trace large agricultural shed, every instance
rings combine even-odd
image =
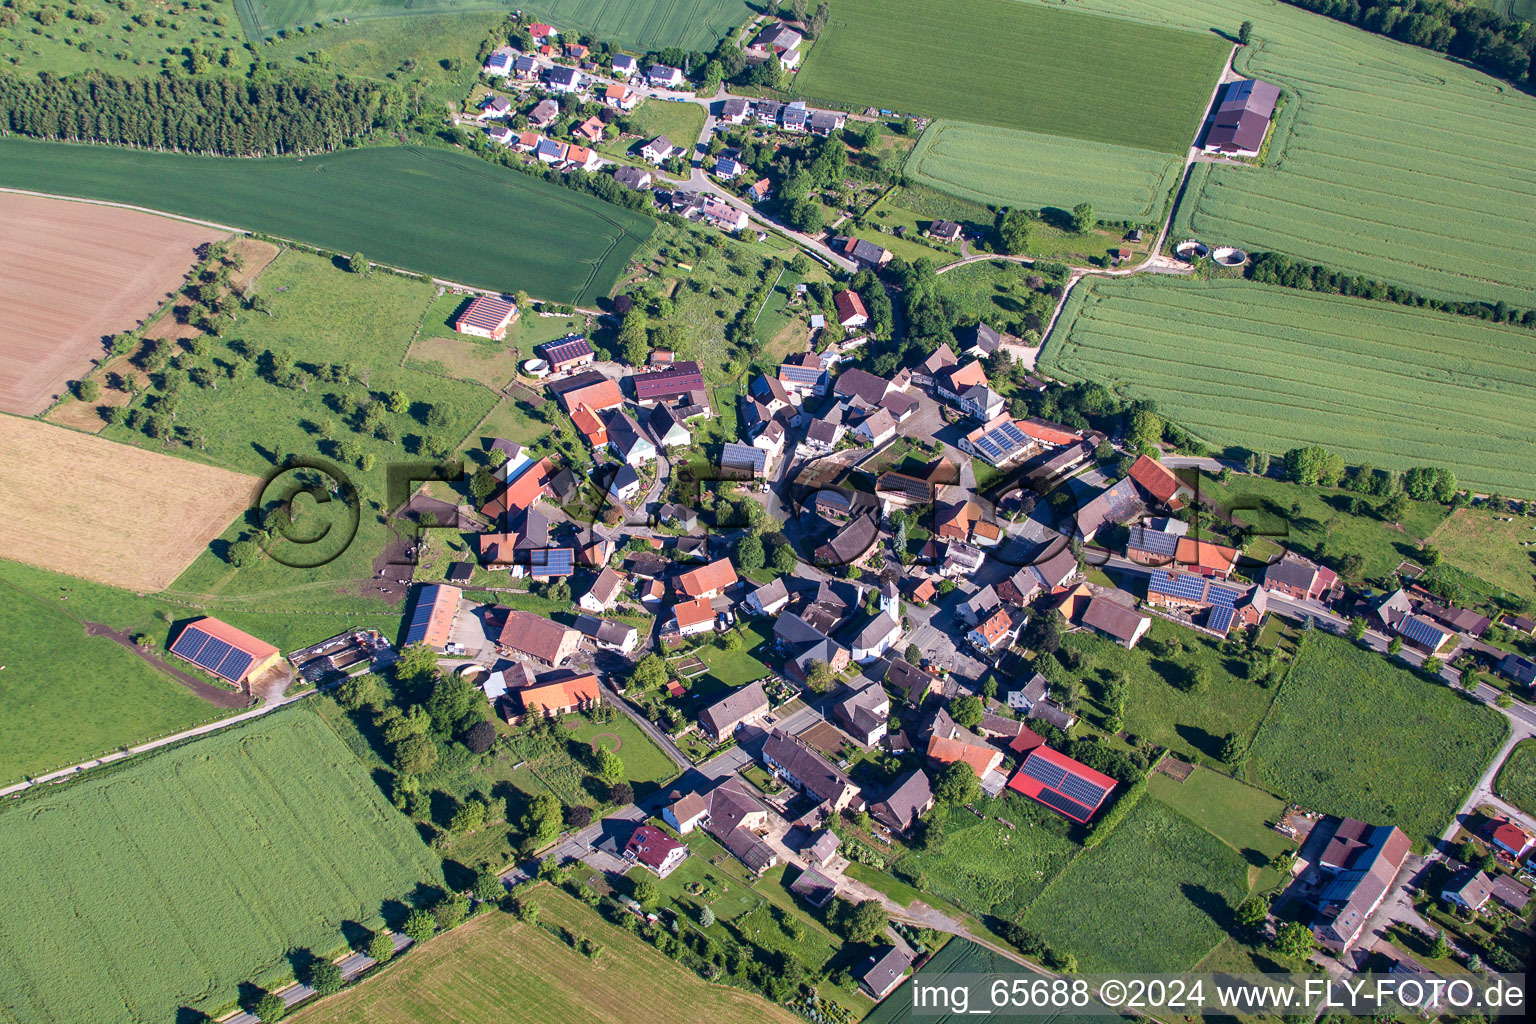
[[[234,159],[0,138],[0,185],[126,203],[292,239],[333,252],[363,252],[370,260],[466,285],[507,292],[522,290],[542,299],[583,304],[610,292],[635,249],[654,231],[655,222],[643,214],[455,152],[421,147],[378,147],[303,158]]]
[[[281,655],[277,648],[215,618],[205,617],[195,620],[184,627],[170,647],[171,653],[234,685],[241,686],[280,663]]]

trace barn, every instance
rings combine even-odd
[[[1037,746],[1030,753],[1007,786],[1080,823],[1088,822],[1117,784],[1114,779],[1046,746]]]
[[[429,584],[420,588],[412,615],[406,630],[405,645],[422,643],[441,651],[448,643],[452,624],[458,609],[462,593],[459,588],[444,584]]]
[[[518,318],[519,312],[515,304],[503,298],[492,296],[477,296],[468,305],[455,321],[455,330],[460,333],[496,340],[505,340],[508,326]]]
[[[238,686],[245,686],[249,679],[264,672],[279,662],[281,656],[277,648],[217,619],[205,617],[190,622],[181,632],[171,646],[171,653],[216,676]]]

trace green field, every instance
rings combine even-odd
[[[1320,812],[1397,825],[1421,848],[1440,833],[1507,733],[1507,725],[1499,713],[1464,699],[1453,690],[1344,639],[1311,632],[1251,750],[1248,764],[1253,780],[1285,798]]]
[[[7,9],[20,15],[12,24],[0,19],[0,55],[7,70],[28,74],[43,71],[63,75],[95,69],[122,76],[148,75],[165,69],[186,70],[189,46],[206,53],[212,66],[243,75],[251,61],[233,0],[214,0],[169,4],[146,0],[79,0],[70,4],[7,4]],[[42,24],[46,9],[60,16],[50,24]]]
[[[1525,740],[1515,746],[1499,771],[1494,789],[1498,795],[1530,814],[1536,812],[1536,741]]]
[[[1054,949],[1075,954],[1083,971],[1168,972],[1191,968],[1224,938],[1230,910],[1248,894],[1247,863],[1238,852],[1155,799],[1145,797],[1102,844],[1081,854],[1033,905],[1023,924],[1041,934]]]
[[[1041,359],[1042,368],[1066,380],[1099,380],[1136,397],[1154,398],[1165,413],[1207,441],[1280,453],[1292,447],[1319,443],[1340,453],[1348,463],[1400,469],[1418,465],[1448,466],[1473,489],[1530,492],[1529,452],[1536,446],[1536,364],[1529,359],[1532,336],[1528,330],[1411,308],[1229,280],[1186,282],[1161,280],[1094,281],[1075,291]]]
[[[1156,219],[1177,184],[1182,162],[1166,153],[959,121],[937,120],[926,129],[905,164],[905,174],[918,182],[982,203],[1035,209],[1050,207],[1068,210],[1086,200],[1100,219],[1140,221]]]
[[[490,32],[504,17],[504,12],[482,10],[476,13],[447,14],[433,17],[394,17],[355,19],[348,25],[328,21],[323,27],[267,44],[259,51],[264,61],[294,60],[319,54],[326,69],[344,71],[349,75],[397,82],[410,94],[413,86],[440,104],[459,106],[479,77],[479,48]]]
[[[537,298],[583,303],[608,293],[637,246],[652,232],[654,222],[641,214],[450,151],[421,148],[373,148],[305,158],[230,159],[149,153],[108,147],[46,143],[11,138],[0,140],[0,185],[122,202],[289,238],[336,252],[363,251],[372,260],[477,287],[526,291]]]
[[[59,600],[73,581],[54,576],[51,597],[36,596],[11,581],[10,563],[0,563],[0,635],[5,636],[3,681],[0,685],[0,716],[10,725],[0,737],[0,785],[13,782],[200,724],[228,713],[205,701],[106,637],[85,637],[83,624],[65,613],[77,611],[78,603]],[[67,649],[70,658],[67,672],[61,670],[60,655]]]
[[[908,986],[917,978],[926,984],[944,984],[947,976],[964,975],[1010,978],[1031,978],[1032,974],[1014,961],[966,939],[954,938],[949,941],[918,971],[909,977]],[[879,1004],[865,1020],[863,1024],[954,1024],[969,1019],[983,1008],[973,1001],[968,1013],[959,1011],[948,1013],[937,1010],[915,1010],[908,989],[902,988]],[[1077,1021],[1102,1020],[1106,1018],[1057,1013],[1034,1016],[1040,1024],[1070,1024]]]
[[[1536,560],[1532,548],[1523,546],[1536,539],[1536,525],[1526,517],[1502,515],[1481,509],[1461,509],[1452,513],[1430,537],[1430,541],[1441,553],[1447,563],[1523,598],[1536,599]]]
[[[1090,693],[1096,694],[1095,683],[1121,672],[1126,676],[1124,728],[1141,742],[1163,745],[1189,758],[1208,761],[1219,758],[1226,734],[1235,733],[1245,742],[1251,739],[1273,700],[1274,690],[1265,688],[1258,678],[1249,678],[1250,666],[1240,659],[1226,655],[1216,641],[1156,617],[1147,636],[1151,641],[1129,650],[1095,634],[1075,633],[1063,639],[1063,645],[1080,653],[1083,660],[1076,673],[1087,680]],[[1188,673],[1198,665],[1210,672],[1210,690],[1196,695],[1184,687]],[[1151,653],[1170,641],[1181,643],[1183,650],[1176,654]]]
[[[709,984],[564,893],[542,888],[531,897],[540,909],[538,926],[520,923],[509,914],[490,913],[435,939],[380,979],[370,980],[291,1017],[301,1024],[400,1024],[429,1020],[476,1024],[498,1024],[505,1021],[536,1021],[540,1024],[587,1024],[592,1021],[663,1020],[677,1024],[713,1024],[724,1021],[752,1021],[767,1024],[792,1024],[801,1019],[755,995],[725,985]],[[555,936],[561,932],[599,943],[602,955],[588,959]]]
[[[938,6],[915,0],[841,0],[831,5],[831,21],[795,79],[794,91],[812,99],[860,108],[868,106],[1182,155],[1192,142],[1230,45],[1207,32],[1177,31],[1020,4],[1014,0],[963,0]]]
[[[991,816],[984,820],[965,809],[935,810],[934,815],[941,815],[944,838],[938,848],[910,852],[900,860],[904,875],[923,879],[916,887],[950,901],[968,913],[1015,918],[1057,876],[1078,848],[1059,828],[1042,827],[1035,820],[1035,807],[1010,792],[1007,800],[991,802],[986,811]],[[993,819],[1005,818],[1015,826],[1011,828]]]
[[[1182,783],[1162,773],[1153,773],[1148,779],[1148,792],[1242,854],[1250,868],[1249,879],[1258,878],[1264,865],[1276,855],[1295,848],[1296,844],[1268,825],[1279,820],[1285,809],[1284,802],[1266,792],[1202,767],[1197,769]]]
[[[269,37],[281,29],[349,16],[352,20],[407,15],[416,16],[449,13],[522,10],[526,20],[544,20],[571,37],[586,34],[640,53],[672,46],[709,52],[725,34],[746,24],[756,9],[743,0],[625,0],[621,4],[606,0],[468,0],[240,0],[248,5],[242,15],[255,32]]]
[[[648,138],[664,134],[677,146],[683,147],[691,154],[708,117],[705,108],[695,103],[677,103],[654,99],[650,99],[643,102],[628,118],[629,131]]]
[[[1197,165],[1191,226],[1207,242],[1283,252],[1346,271],[1378,277],[1442,298],[1504,299],[1522,308],[1536,306],[1536,280],[1530,273],[1529,239],[1536,230],[1536,98],[1433,53],[1280,2],[1256,11],[1251,0],[1196,0],[1176,5],[1157,0],[1080,0],[1081,8],[1159,25],[1232,30],[1245,19],[1254,19],[1257,44],[1239,52],[1236,70],[1276,82],[1300,98],[1287,107],[1265,168]]]
[[[94,1024],[173,1020],[183,1006],[215,1011],[234,1004],[239,984],[292,976],[287,952],[306,947],[325,954],[346,945],[342,927],[376,926],[384,904],[409,894],[418,884],[442,885],[437,859],[383,797],[353,756],[319,718],[303,709],[289,709],[91,778],[0,813],[0,852],[10,864],[46,864],[47,870],[10,872],[0,888],[0,1013],[16,1022],[90,1021]]]

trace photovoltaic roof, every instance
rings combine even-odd
[[[1229,605],[1212,605],[1207,618],[1207,627],[1221,633],[1225,633],[1229,630],[1235,614],[1234,608]]]
[[[421,587],[411,619],[406,631],[405,641],[407,645],[422,642],[426,636],[434,608],[438,591],[438,584]]]
[[[233,682],[239,682],[254,659],[252,655],[208,634],[194,624],[184,629],[171,648],[172,652],[218,676]]]
[[[1398,632],[1411,641],[1432,648],[1439,646],[1448,634],[1443,630],[1416,616],[1408,616],[1401,621],[1398,626]]]

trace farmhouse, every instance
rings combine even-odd
[[[869,318],[863,302],[856,292],[845,290],[834,293],[834,304],[837,311],[838,321],[844,328],[862,326],[868,322]]]
[[[1166,565],[1174,561],[1178,548],[1178,542],[1188,528],[1187,524],[1175,519],[1156,519],[1130,526],[1126,546],[1126,557],[1132,561],[1146,565]]]
[[[929,236],[938,240],[948,242],[959,241],[962,231],[961,225],[956,222],[944,220],[934,220],[926,231]]]
[[[450,630],[459,607],[462,592],[458,588],[444,584],[427,584],[418,590],[416,604],[405,634],[405,644],[423,643],[428,646],[441,651],[449,641]]]
[[[862,266],[877,269],[889,263],[893,256],[889,250],[862,239],[851,237],[833,239],[832,247]],[[833,129],[829,126],[824,134]]]
[[[1184,502],[1194,497],[1193,489],[1159,461],[1142,454],[1131,466],[1128,475],[1141,490],[1150,503],[1163,506],[1175,511],[1182,507]]]
[[[249,680],[276,666],[282,659],[277,648],[217,619],[203,616],[186,625],[170,647],[171,653],[236,686],[246,686]],[[445,588],[457,594],[457,588]]]
[[[1011,415],[1004,411],[960,439],[958,447],[967,453],[999,468],[1015,464],[1037,450],[1037,445],[1020,430]]]
[[[898,778],[889,793],[882,799],[871,804],[869,810],[872,817],[899,835],[905,834],[935,803],[927,775],[920,769],[913,769]]]
[[[833,765],[802,739],[775,728],[770,733],[761,751],[764,764],[795,788],[812,796],[827,807],[830,813],[840,812],[858,795],[858,788],[847,775]]]
[[[674,585],[679,592],[686,596],[696,598],[700,597],[709,598],[720,596],[728,589],[738,583],[738,577],[729,558],[722,558],[701,567],[683,574],[677,578]]]
[[[684,836],[700,827],[717,840],[757,875],[778,863],[777,853],[756,833],[768,827],[768,811],[753,793],[751,784],[732,774],[704,791],[676,796],[662,811],[662,819]]]
[[[1124,523],[1144,513],[1145,507],[1132,479],[1127,476],[1111,486],[1082,506],[1076,517],[1075,534],[1082,543],[1089,543],[1100,530],[1108,525]]]
[[[1046,746],[1035,746],[1008,784],[1010,788],[1038,802],[1079,823],[1088,823],[1117,784],[1114,779]]]
[[[686,401],[692,405],[703,404],[693,400],[697,392],[701,397],[704,387],[701,369],[696,361],[678,361],[666,369],[628,377],[638,404],[646,407],[662,402]],[[707,404],[702,415],[708,415]]]
[[[505,340],[508,326],[518,319],[519,311],[514,303],[498,296],[482,296],[474,297],[455,321],[455,330],[460,333],[496,340]]]
[[[1281,91],[1276,85],[1260,80],[1239,80],[1227,84],[1222,92],[1203,145],[1206,152],[1253,157],[1259,154]]]
[[[499,644],[513,652],[524,655],[537,662],[552,667],[557,667],[578,649],[580,633],[533,613],[507,608],[503,627],[498,638]]]
[[[642,434],[638,425],[622,408],[608,413],[604,421],[609,449],[629,466],[636,467],[655,460],[658,452],[651,440]]]
[[[948,721],[948,716],[941,713],[941,720],[949,724],[943,729],[937,723],[930,737],[926,753],[930,760],[942,765],[963,762],[971,768],[979,779],[984,780],[1002,765],[1002,753],[991,747],[979,736],[961,728]]]
[[[698,722],[703,733],[716,743],[731,737],[739,727],[757,724],[768,713],[770,706],[761,681],[741,687],[698,714]]]
[[[595,675],[587,674],[567,677],[538,683],[514,691],[526,714],[553,717],[586,710],[601,704],[603,700],[601,688]]]
[[[860,986],[878,1001],[890,994],[902,981],[912,962],[908,955],[894,946],[885,946],[870,955],[859,968],[857,975]]]
[[[1338,579],[1336,573],[1308,559],[1287,551],[1279,560],[1266,567],[1262,580],[1262,587],[1273,593],[1278,593],[1294,600],[1320,600],[1337,586]]]
[[[893,658],[887,660],[883,683],[897,692],[910,704],[914,706],[921,705],[928,695],[931,689],[938,681],[933,674],[902,659]]]
[[[1366,921],[1387,893],[1411,851],[1411,845],[1406,835],[1394,826],[1372,826],[1354,819],[1342,819],[1335,826],[1317,866],[1329,878],[1316,900],[1319,916],[1312,926],[1319,943],[1333,951],[1346,950],[1359,935]]]
[[[590,363],[595,359],[595,354],[589,342],[584,337],[572,336],[541,345],[539,349],[540,355],[548,364],[552,373],[561,374]]]
[[[1167,608],[1193,615],[1205,614],[1199,627],[1224,637],[1234,625],[1251,626],[1259,624],[1268,609],[1268,592],[1262,588],[1252,586],[1220,583],[1202,575],[1171,568],[1154,569],[1148,581],[1147,602],[1149,606]]]

